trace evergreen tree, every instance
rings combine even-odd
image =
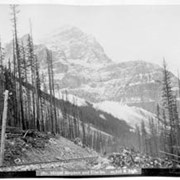
[[[158,103],[157,106],[157,121],[155,126],[157,126],[157,128],[155,128],[156,134],[157,139],[156,137],[157,150],[156,148],[157,151],[156,152],[157,154],[155,155],[159,156],[159,152],[161,147],[160,144],[160,140],[161,132],[162,130],[160,120],[161,122],[160,115],[161,117],[160,111],[160,107]]]
[[[142,150],[141,139],[141,135],[140,130],[138,125],[136,125],[136,132],[138,139],[138,146],[140,153]]]
[[[150,132],[151,138],[150,136],[151,140],[151,144],[149,145],[151,145],[150,150],[151,148],[151,152],[153,156],[158,156],[158,144],[157,133],[156,126],[153,119],[151,118],[149,118],[149,126]]]
[[[83,113],[81,110],[80,115],[81,113],[81,118],[82,132],[82,138],[83,146],[87,145],[86,144],[86,135],[85,126]]]
[[[167,123],[165,111],[163,108],[163,137],[164,147],[163,148],[166,153],[167,149],[167,134],[168,136],[167,127]]]
[[[141,123],[141,127],[142,139],[142,149],[143,153],[147,153],[148,152],[147,143],[147,134],[144,122],[142,119]]]
[[[174,151],[173,147],[175,144],[175,124],[177,116],[177,112],[174,111],[176,111],[175,102],[175,96],[173,94],[171,82],[171,75],[169,71],[167,70],[167,66],[165,60],[163,60],[163,82],[162,95],[163,105],[166,110],[167,117],[169,128],[170,126],[169,137],[169,145],[170,153],[172,153],[173,155]]]

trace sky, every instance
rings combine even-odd
[[[35,42],[55,30],[65,25],[72,25],[78,27],[85,33],[93,35],[103,47],[107,55],[115,62],[120,62],[134,60],[143,60],[161,65],[164,56],[166,60],[169,68],[172,72],[176,73],[178,68],[180,71],[180,5],[132,5],[100,6],[77,6],[55,5],[51,4],[47,5],[25,5],[21,4],[19,7],[20,11],[18,15],[18,35],[21,36],[29,32],[29,19],[31,19],[32,25],[33,35]],[[9,6],[0,4],[0,34],[2,42],[8,42],[12,37],[12,25],[10,19],[10,10]]]

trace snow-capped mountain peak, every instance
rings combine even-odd
[[[65,55],[66,60],[67,60],[71,59],[72,61],[81,60],[88,63],[108,63],[112,61],[107,57],[105,53],[103,48],[97,41],[93,36],[89,35],[86,34],[76,27],[67,25],[69,26],[67,26],[59,28],[48,35],[44,39],[40,40],[41,43],[46,45],[50,50],[56,51],[56,54],[59,55],[63,52]]]

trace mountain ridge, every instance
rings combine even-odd
[[[93,103],[96,103],[104,101],[111,101],[122,102],[131,105],[136,105],[154,113],[156,109],[147,108],[142,104],[149,103],[158,103],[161,97],[161,93],[162,67],[156,64],[148,62],[142,60],[121,62],[115,63],[106,55],[102,46],[98,43],[96,39],[82,32],[78,27],[67,26],[59,29],[55,33],[50,34],[45,40],[42,40],[40,45],[35,45],[35,51],[38,57],[40,64],[40,71],[43,72],[46,66],[46,57],[45,52],[46,48],[52,50],[55,84],[59,85],[60,89],[55,89],[62,92],[67,91],[69,93]],[[171,73],[173,87],[177,88],[177,78]]]

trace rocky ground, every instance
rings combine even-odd
[[[103,157],[100,157],[95,161],[91,164],[92,169],[125,169],[144,168],[173,168],[173,166],[176,168],[180,168],[180,162],[178,163],[177,159],[175,164],[171,159],[170,159],[166,157],[162,158],[148,156],[138,152],[132,151],[126,148],[123,148],[121,152],[115,153],[110,154]]]
[[[41,133],[33,130],[23,131],[17,130],[19,129],[8,128],[7,130],[6,137],[4,162],[4,166],[9,166],[27,164],[46,162],[59,161],[68,159],[79,158],[97,156],[96,152],[90,149],[85,147],[83,148],[81,143],[78,144],[62,137],[60,136],[55,136],[45,133]]]
[[[154,158],[124,147],[120,148],[118,153],[113,153],[101,155],[90,149],[86,147],[82,147],[81,141],[71,141],[64,138],[60,136],[55,136],[45,133],[41,133],[33,130],[23,131],[13,128],[7,128],[5,148],[4,167],[0,168],[0,171],[13,171],[26,170],[36,170],[40,169],[49,170],[59,170],[57,171],[65,170],[69,171],[84,170],[95,170],[126,169],[149,168],[173,168],[173,161],[167,158]],[[180,163],[176,160],[175,168],[180,168]]]

